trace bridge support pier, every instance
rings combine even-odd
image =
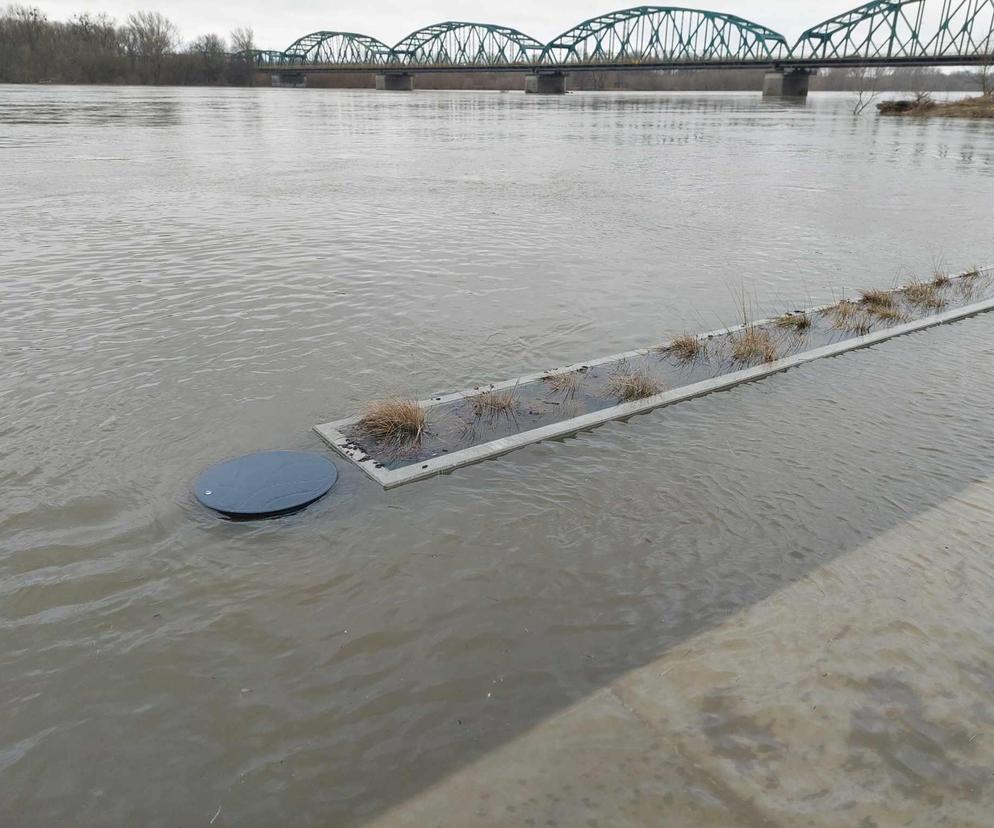
[[[565,94],[566,90],[565,85],[567,74],[562,72],[544,72],[526,75],[525,82],[525,92],[529,94]]]
[[[385,73],[375,75],[375,89],[381,91],[413,91],[414,87],[414,75],[407,73]]]
[[[763,97],[781,97],[802,99],[808,97],[809,87],[809,80],[813,72],[807,69],[778,69],[765,74],[763,85]]]

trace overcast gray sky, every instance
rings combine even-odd
[[[283,49],[299,36],[320,29],[354,31],[372,35],[391,45],[419,27],[444,20],[464,20],[502,24],[516,28],[544,42],[583,20],[611,10],[637,5],[637,0],[544,0],[365,0],[292,0],[281,4],[272,0],[150,0],[139,3],[117,0],[21,0],[28,5],[37,5],[53,19],[66,19],[81,11],[106,12],[120,21],[139,8],[161,11],[178,25],[185,41],[207,32],[226,34],[235,26],[253,27],[259,47]],[[676,2],[672,5],[707,8],[739,15],[769,26],[792,39],[809,26],[858,4],[853,0],[810,0],[802,3],[795,0],[718,0],[706,3]]]

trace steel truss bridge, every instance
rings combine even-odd
[[[834,66],[849,67],[991,64],[994,51],[994,0],[875,0],[810,27],[791,45],[783,35],[763,25],[731,14],[669,6],[641,6],[605,14],[581,22],[545,44],[514,28],[489,24],[449,21],[421,28],[391,46],[369,35],[338,31],[315,31],[296,40],[283,51],[253,51],[241,54],[262,70],[297,73],[322,71],[391,74],[433,72],[525,72],[534,74],[581,71],[765,67],[778,70],[800,70]]]

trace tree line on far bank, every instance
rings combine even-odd
[[[578,91],[755,91],[762,88],[765,69],[696,69],[644,70],[632,69],[623,71],[595,71],[573,72],[568,79],[568,88]],[[947,72],[927,67],[900,67],[893,69],[855,70],[847,69],[820,70],[810,81],[811,91],[850,91],[864,94],[890,92],[971,92],[984,88],[990,73],[974,70]],[[515,73],[453,71],[418,75],[414,85],[419,89],[520,91],[523,87],[522,75]],[[307,76],[307,85],[316,88],[371,88],[374,83],[373,75],[329,72]]]
[[[247,85],[253,83],[255,68],[251,61],[237,57],[238,52],[255,48],[252,30],[244,28],[234,30],[227,39],[216,34],[204,35],[187,44],[181,43],[178,27],[159,12],[134,12],[122,25],[106,15],[80,14],[67,21],[52,21],[36,7],[10,6],[0,11],[0,83],[27,83],[38,82],[94,84]]]
[[[570,79],[570,87],[579,90],[718,91],[748,91],[761,89],[766,69],[719,69],[606,72],[576,72]],[[899,67],[875,69],[821,69],[810,79],[810,90],[815,91],[862,91],[870,89],[880,92],[901,91],[958,92],[975,91],[984,86],[984,73],[973,70],[946,72],[930,67]]]

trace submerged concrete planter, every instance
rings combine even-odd
[[[622,419],[762,378],[808,362],[862,348],[906,334],[955,321],[994,309],[994,297],[986,296],[981,299],[877,330],[820,346],[796,351],[776,360],[746,367],[668,389],[658,394],[629,402],[607,405],[598,409],[454,450],[443,449],[444,454],[417,459],[385,462],[386,458],[363,446],[356,436],[357,416],[315,426],[315,431],[342,456],[354,463],[370,477],[387,489],[424,479],[509,452],[540,441],[565,437],[610,421]],[[644,360],[667,348],[666,344],[654,348],[627,352],[556,369],[528,375],[492,385],[478,387],[421,401],[428,413],[446,406],[463,405],[484,391],[498,391],[540,383],[551,374],[590,371],[613,363],[621,365],[630,360]],[[741,325],[697,335],[699,340],[718,341],[731,337],[747,328]],[[761,328],[776,325],[776,320],[768,319],[749,323],[748,328]],[[835,305],[826,305],[804,311],[812,318],[831,309]]]

